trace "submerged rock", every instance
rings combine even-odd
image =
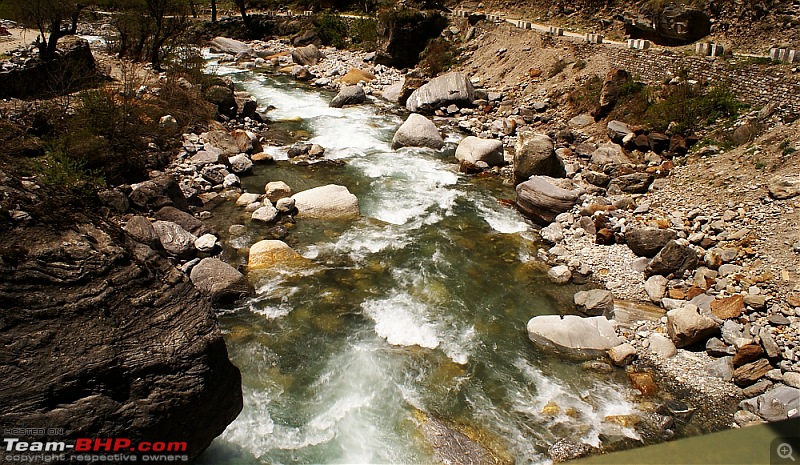
[[[306,190],[295,194],[291,197],[295,202],[295,206],[298,211],[297,218],[309,218],[334,220],[351,219],[361,216],[357,197],[349,192],[346,187],[333,184]]]
[[[253,244],[250,248],[248,262],[248,269],[254,270],[272,267],[279,264],[296,262],[306,260],[285,243],[279,240],[263,240]]]
[[[190,278],[193,284],[202,292],[210,296],[214,302],[224,302],[236,300],[244,296],[252,296],[255,292],[253,287],[248,281],[246,277],[232,266],[216,258],[205,258],[192,268]]]
[[[415,416],[419,422],[423,435],[430,445],[440,463],[456,465],[494,465],[502,462],[496,459],[488,449],[464,434],[446,425],[440,421],[416,409]]]
[[[622,343],[609,320],[602,316],[583,318],[572,315],[561,316],[557,315],[545,315],[532,318],[527,325],[528,336],[537,347],[572,358],[586,360],[594,358],[604,357],[608,350]]]

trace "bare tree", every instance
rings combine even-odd
[[[52,60],[55,55],[58,40],[65,36],[76,33],[77,24],[81,10],[85,7],[84,3],[72,0],[8,0],[19,21],[25,25],[36,28],[40,34],[36,42],[39,49],[41,58],[46,61]]]

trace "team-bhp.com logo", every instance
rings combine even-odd
[[[40,463],[69,461],[74,462],[92,462],[90,463],[153,461],[153,462],[178,461],[188,462],[187,447],[187,442],[143,441],[135,442],[127,438],[80,438],[73,440],[38,442],[25,440],[18,438],[3,438],[3,444],[4,458],[6,462]]]

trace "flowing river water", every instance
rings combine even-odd
[[[341,223],[298,219],[289,243],[311,263],[305,268],[252,275],[258,296],[221,312],[220,319],[232,360],[243,372],[244,410],[204,455],[203,462],[220,464],[327,463],[434,463],[438,460],[420,428],[426,414],[479,441],[501,457],[521,463],[549,462],[545,448],[559,438],[567,437],[595,445],[638,444],[639,434],[608,417],[638,414],[643,404],[621,370],[600,374],[536,350],[526,336],[525,325],[534,315],[564,313],[575,287],[553,287],[533,260],[538,245],[532,224],[497,200],[514,196],[498,179],[480,179],[459,174],[453,153],[455,135],[444,150],[390,149],[390,140],[403,118],[378,104],[337,109],[327,106],[331,96],[284,79],[220,66],[215,72],[228,75],[265,105],[272,105],[273,125],[326,148],[326,157],[344,161],[338,165],[295,166],[285,160],[286,148],[269,148],[279,162],[258,167],[241,181],[248,192],[262,192],[266,182],[284,180],[295,192],[330,183],[344,185],[359,198],[362,219]],[[217,229],[233,247],[243,247],[263,238],[265,227],[251,224],[245,213],[228,202],[213,211]],[[226,235],[229,224],[247,224],[247,235],[235,238]],[[236,264],[246,261],[244,248],[226,258]]]

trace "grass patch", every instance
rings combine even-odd
[[[586,113],[595,109],[598,105],[603,83],[602,79],[598,76],[594,76],[570,93],[567,98],[569,102],[578,113]]]
[[[779,144],[779,148],[781,151],[783,156],[787,156],[792,154],[796,152],[796,150],[789,139],[786,139]]]

